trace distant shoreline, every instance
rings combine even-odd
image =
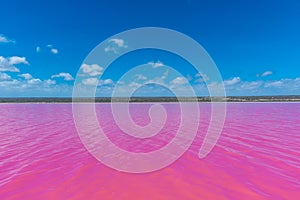
[[[187,97],[181,97],[177,99],[176,97],[134,97],[130,98],[130,102],[176,102],[180,101],[185,102],[239,102],[300,102],[300,95],[287,95],[285,96],[228,96],[224,98],[218,97],[199,97],[195,98]],[[64,98],[42,97],[23,97],[21,98],[0,98],[0,103],[73,103],[72,98]],[[83,103],[95,102],[98,103],[107,103],[111,102],[111,97],[98,97],[94,99],[92,98],[80,98],[74,99],[74,102]],[[128,98],[119,97],[121,98],[115,98],[113,102],[127,102]]]

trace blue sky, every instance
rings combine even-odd
[[[203,46],[214,60],[223,78],[227,95],[265,95],[300,94],[300,25],[300,1],[260,1],[256,0],[234,1],[209,1],[185,0],[163,1],[159,0],[145,1],[117,1],[111,0],[74,2],[70,1],[1,1],[1,8],[0,16],[2,20],[0,31],[0,96],[5,97],[28,96],[71,96],[75,77],[85,58],[94,47],[107,38],[118,33],[129,29],[148,26],[169,28],[183,33],[193,38]],[[152,50],[146,50],[142,52],[137,52],[120,59],[111,65],[111,70],[107,70],[100,81],[97,92],[99,96],[109,96],[119,77],[131,67],[142,64],[157,65],[167,65],[175,68],[181,72],[195,89],[197,94],[202,95],[206,94],[198,75],[189,64],[177,57],[164,52]],[[139,95],[163,95],[169,93],[158,87],[143,88]],[[184,88],[186,82],[171,76],[165,79],[166,84]],[[124,84],[129,87],[133,85],[140,87],[144,78],[137,75]],[[123,46],[116,42],[116,48]],[[95,79],[89,79],[87,83],[91,83]],[[156,78],[153,76],[146,79]]]

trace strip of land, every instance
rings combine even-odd
[[[300,95],[287,95],[285,96],[238,96],[216,97],[198,97],[194,98],[188,97],[177,97],[179,98],[173,97],[130,97],[129,102],[176,102],[180,101],[185,102],[300,102]],[[83,98],[74,98],[76,99],[68,98],[64,98],[42,97],[26,97],[22,98],[0,98],[0,103],[60,103],[83,102],[100,102],[98,103],[105,102],[128,102],[128,99],[123,97],[115,98],[111,99],[110,97]]]

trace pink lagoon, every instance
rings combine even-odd
[[[86,150],[77,133],[72,114],[72,104],[52,104],[0,104],[0,199],[126,199],[130,200],[137,199],[198,199],[245,199],[283,199],[296,200],[300,198],[300,103],[228,103],[226,120],[221,136],[213,150],[203,159],[198,159],[198,153],[209,124],[210,116],[210,103],[199,103],[201,116],[197,135],[189,149],[177,161],[165,168],[151,173],[135,174],[120,172],[106,166],[97,160]],[[96,110],[99,122],[113,143],[126,150],[136,152],[147,152],[163,147],[173,138],[179,123],[180,111],[177,103],[162,103],[167,112],[167,119],[164,128],[154,138],[140,139],[133,139],[122,132],[114,122],[110,108],[110,104],[96,104]],[[151,103],[132,103],[130,106],[132,118],[137,124],[144,125],[149,123],[148,109]]]

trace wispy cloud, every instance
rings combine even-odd
[[[189,74],[187,74],[186,77],[188,81],[192,81],[193,79],[193,77]]]
[[[51,78],[62,78],[66,81],[70,81],[74,80],[74,79],[71,74],[64,72],[60,72],[62,73],[56,74],[51,76]]]
[[[0,43],[15,43],[15,40],[10,39],[4,35],[2,34],[0,34]]]
[[[161,78],[164,79],[166,79],[169,75],[169,70],[166,70],[163,74]]]
[[[152,61],[147,63],[152,66],[154,68],[163,67],[164,65],[161,61],[157,61],[157,62]]]
[[[265,83],[264,87],[273,87],[278,88],[283,86],[284,82],[283,80],[278,80],[280,81],[272,81]]]
[[[41,50],[41,47],[39,46],[36,47],[36,51],[38,54]]]
[[[124,40],[122,39],[117,38],[113,38],[108,41],[108,46],[104,48],[104,51],[107,52],[111,52],[116,54],[120,53],[120,50],[128,48],[128,45],[126,45]]]
[[[114,43],[117,44],[118,48],[119,47],[127,48],[127,44],[126,46],[125,43],[123,39],[119,39],[115,38],[114,39],[110,39],[109,41]]]
[[[266,71],[259,75],[259,76],[263,77],[268,76],[273,74],[273,72],[271,71]]]

